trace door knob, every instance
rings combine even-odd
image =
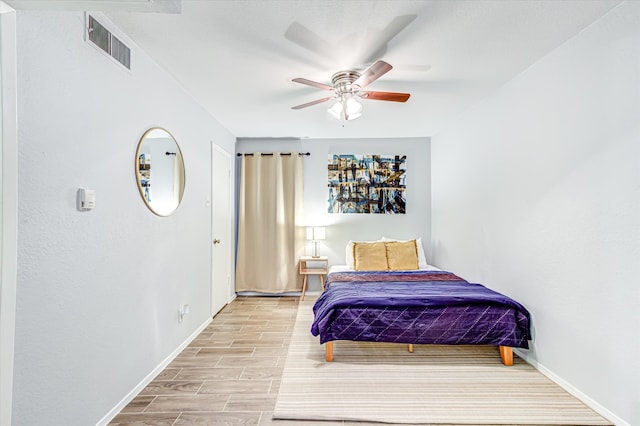
[[[213,244],[220,244],[221,242],[222,241],[218,239],[214,239],[213,242]]]

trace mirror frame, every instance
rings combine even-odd
[[[162,127],[152,127],[144,132],[138,143],[135,156],[135,174],[137,187],[140,195],[147,208],[157,216],[166,217],[172,215],[177,209],[181,205],[186,184],[186,173],[184,159],[179,145],[175,137],[169,131]],[[140,154],[145,140],[150,133],[159,130],[165,132],[174,142],[176,150],[176,154],[182,163],[182,187],[178,199],[178,201],[174,208],[169,212],[161,212],[153,207],[153,202],[149,202],[145,196],[145,191],[141,183],[140,166]]]

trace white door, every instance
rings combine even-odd
[[[231,270],[232,248],[231,239],[232,233],[231,208],[231,156],[212,142],[211,154],[212,186],[211,202],[212,206],[212,283],[212,315],[217,314],[229,301],[231,294]]]

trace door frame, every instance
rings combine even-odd
[[[228,256],[229,262],[228,266],[229,274],[227,278],[227,282],[225,294],[226,298],[225,305],[235,298],[232,295],[232,284],[234,275],[233,270],[233,257],[235,242],[232,237],[234,220],[233,215],[233,164],[231,154],[213,141],[211,141],[210,170],[210,179],[211,189],[210,187],[211,212],[210,253],[210,281],[211,287],[210,310],[212,316],[218,312],[213,312],[214,276],[213,241],[216,237],[214,234],[214,225],[213,214],[214,216],[213,201],[215,198],[213,181],[214,171],[214,155],[221,155],[227,159],[229,172],[228,181],[228,221],[224,238],[229,242],[228,247]]]
[[[16,314],[17,259],[17,186],[18,182],[17,153],[17,83],[16,12],[4,2],[0,1],[0,154],[0,311],[0,425],[11,425],[12,416],[14,357]]]

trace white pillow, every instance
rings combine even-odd
[[[428,269],[429,265],[427,262],[424,250],[422,243],[421,237],[415,239],[417,248],[418,264],[418,269]],[[410,241],[412,239],[406,240],[402,240],[394,239],[386,237],[382,237],[380,241],[384,241],[391,242],[393,241],[404,242]],[[353,263],[353,258],[352,261]]]

